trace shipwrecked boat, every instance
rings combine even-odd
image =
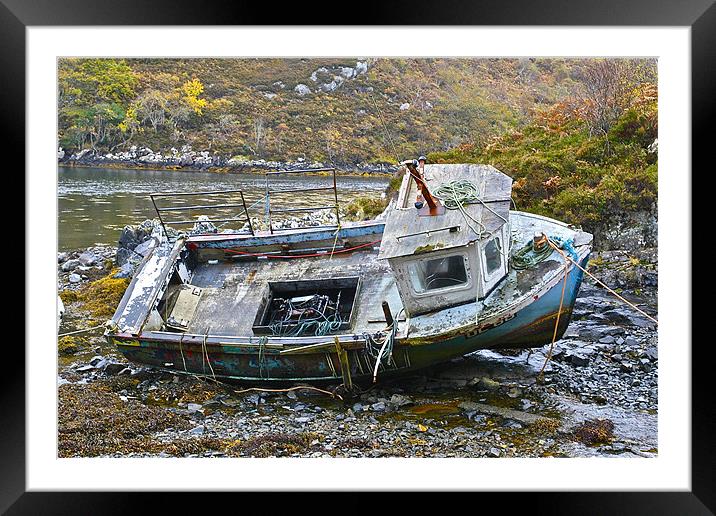
[[[484,348],[526,348],[542,346],[560,337],[566,329],[583,274],[575,264],[585,267],[591,250],[592,235],[556,220],[510,209],[512,179],[491,166],[470,164],[428,164],[422,159],[404,162],[404,173],[399,192],[378,221],[341,222],[334,173],[330,205],[313,208],[276,208],[290,196],[303,195],[299,190],[271,190],[270,181],[274,174],[312,172],[308,171],[280,171],[266,173],[265,216],[267,229],[254,228],[241,191],[203,192],[151,195],[163,230],[152,251],[144,257],[104,334],[130,361],[182,373],[250,383],[333,382],[352,388],[353,384],[408,373]],[[336,225],[278,229],[277,219],[297,211],[335,210]],[[221,224],[243,224],[241,229],[219,231]],[[176,233],[169,229],[184,224],[194,230]],[[202,223],[186,214],[201,214]]]

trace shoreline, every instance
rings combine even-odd
[[[386,163],[372,164],[363,163],[349,164],[327,164],[322,162],[255,160],[240,161],[219,156],[209,156],[207,150],[201,153],[189,152],[164,156],[160,153],[154,153],[149,149],[142,149],[116,155],[109,154],[103,155],[85,151],[67,156],[62,150],[58,154],[58,167],[77,168],[93,168],[143,170],[160,170],[184,172],[206,172],[220,174],[262,174],[269,171],[283,170],[290,171],[312,169],[335,168],[336,175],[357,177],[376,176],[390,176],[399,170],[399,166]],[[306,172],[312,175],[329,175],[326,171]]]

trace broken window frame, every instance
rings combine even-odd
[[[502,236],[498,233],[484,243],[480,245],[481,261],[481,270],[484,284],[490,283],[498,274],[501,278],[505,272],[505,258],[502,243]],[[487,246],[491,243],[495,241],[499,259],[499,263],[497,267],[489,271],[487,263],[488,259],[487,254]]]
[[[405,272],[408,285],[410,286],[411,294],[416,297],[425,297],[444,294],[461,291],[468,289],[473,288],[473,275],[471,274],[470,261],[467,251],[461,251],[448,254],[441,256],[426,256],[420,259],[411,260],[405,263]],[[411,278],[410,268],[417,265],[422,262],[452,258],[450,257],[461,256],[466,278],[466,282],[451,286],[441,287],[433,289],[427,289],[420,292],[416,290],[415,285]]]

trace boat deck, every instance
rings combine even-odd
[[[334,255],[330,260],[326,257],[314,258],[275,259],[256,261],[219,262],[215,264],[205,263],[199,265],[192,276],[191,284],[204,289],[192,321],[188,328],[187,333],[240,336],[252,335],[254,321],[269,282],[280,281],[330,279],[340,277],[357,276],[361,278],[361,286],[354,303],[354,326],[342,333],[374,332],[384,328],[386,323],[381,304],[383,300],[387,300],[394,316],[401,310],[402,304],[392,275],[386,262],[376,260],[377,250],[359,250],[349,254]]]

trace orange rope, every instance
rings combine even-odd
[[[552,340],[549,350],[544,363],[538,374],[538,377],[543,375],[544,370],[551,359],[554,345],[556,340],[558,329],[566,288],[568,273],[568,261],[572,263],[619,299],[633,308],[651,320],[658,324],[657,320],[621,296],[598,279],[565,253],[553,242],[543,234],[543,239],[539,242],[546,240],[553,249],[557,250],[564,260],[565,266],[564,278],[559,309],[556,319]]]
[[[569,257],[562,253],[564,257],[570,261],[582,271],[588,275],[609,292],[616,297],[658,325],[658,320],[645,312],[632,303],[627,300],[605,284],[585,269],[578,263]],[[559,248],[552,242],[548,240],[551,246],[559,251]]]
[[[565,253],[548,239],[546,240],[561,254],[564,259],[565,268],[564,271],[564,277],[559,308],[557,315],[551,344],[547,356],[543,365],[538,374],[538,377],[542,376],[545,369],[552,356],[554,346],[557,336],[559,323],[566,289],[568,274],[568,266],[567,257]]]

